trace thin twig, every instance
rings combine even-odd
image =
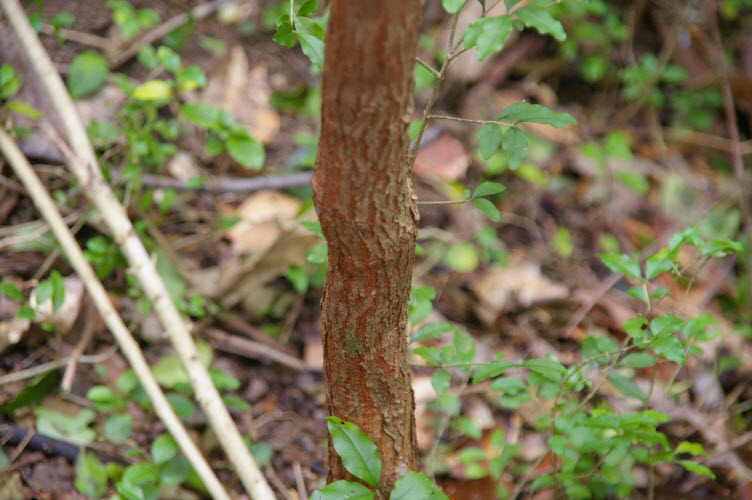
[[[160,387],[151,374],[149,366],[139,347],[112,304],[106,291],[69,230],[53,201],[23,154],[4,129],[0,128],[0,149],[27,190],[39,211],[48,222],[60,245],[76,273],[81,279],[108,327],[117,341],[151,401],[155,411],[173,436],[214,498],[229,500],[229,496],[214,474],[211,468],[175,414]],[[12,5],[10,0],[2,3],[12,23],[28,23],[24,12],[18,4]],[[29,31],[33,36],[33,30],[28,26]]]
[[[198,187],[192,186],[188,181],[167,177],[147,174],[141,175],[141,182],[143,186],[164,189],[187,190],[230,193],[244,193],[267,189],[285,189],[309,184],[312,174],[309,170],[281,176],[264,176],[245,178],[222,177],[218,178],[208,178],[204,184]]]
[[[154,309],[188,375],[198,402],[245,488],[254,500],[271,499],[275,496],[252,457],[199,356],[198,351],[184,320],[173,303],[165,286],[125,211],[102,174],[84,127],[62,80],[54,67],[17,0],[3,0],[2,5],[11,26],[23,47],[40,83],[48,95],[64,128],[70,147],[52,131],[50,135],[65,157],[82,190],[97,209],[141,285],[142,290]],[[116,337],[120,345],[132,349],[127,356],[130,362],[144,370],[142,384],[152,384],[147,392],[153,400],[167,405],[158,412],[182,448],[191,454],[190,460],[215,498],[228,498],[227,493],[175,415],[157,383],[150,376],[148,366],[137,344],[120,320],[90,265],[86,263],[76,270],[88,274],[87,279],[95,282],[88,287],[98,287],[103,295],[96,302],[100,311],[109,309],[109,313],[102,315],[113,331],[120,329]],[[75,241],[62,223],[56,219],[55,236],[69,238],[69,256],[76,251],[84,259]],[[38,184],[39,197],[50,201],[49,211],[59,218],[59,213],[38,179],[32,172],[25,174],[28,181]],[[29,164],[6,133],[6,138],[17,154],[14,163]]]
[[[0,376],[0,386],[7,384],[12,383],[31,378],[39,374],[65,366],[71,358],[65,357],[60,359],[40,364],[26,369]],[[117,350],[114,345],[113,347],[100,354],[79,356],[77,361],[81,364],[96,364],[106,362]]]

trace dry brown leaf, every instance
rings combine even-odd
[[[301,203],[299,199],[293,197],[277,191],[265,190],[250,195],[238,208],[237,215],[242,219],[226,232],[226,237],[232,242],[232,253],[236,255],[257,252],[267,249],[279,238],[281,231],[299,225],[295,219],[301,208]]]
[[[528,307],[532,305],[564,299],[569,296],[569,290],[565,285],[554,282],[542,274],[538,263],[528,261],[510,265],[505,268],[492,268],[473,284],[471,288],[480,301],[475,307],[475,311],[481,321],[488,325],[493,324],[498,316],[503,312],[518,307]]]
[[[235,119],[247,129],[253,138],[267,144],[278,134],[280,127],[280,116],[269,104],[271,89],[268,82],[268,69],[264,66],[259,66],[249,69],[249,63],[242,46],[236,45],[230,51],[219,67],[209,75],[209,82],[200,99],[213,106],[225,109],[231,113]]]
[[[417,175],[430,180],[456,181],[463,178],[470,163],[470,158],[460,141],[448,133],[444,133],[434,141],[420,149],[415,160],[414,171]]]

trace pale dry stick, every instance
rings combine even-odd
[[[95,317],[91,304],[86,301],[84,307],[85,322],[83,328],[83,333],[80,338],[75,347],[69,356],[61,383],[61,387],[66,393],[71,391],[79,359],[93,338],[95,331],[95,327],[98,321]]]
[[[110,301],[106,291],[91,266],[86,260],[81,250],[53,201],[23,154],[4,129],[0,128],[0,148],[42,215],[49,225],[73,268],[84,284],[105,323],[112,333],[130,364],[153,405],[155,411],[173,436],[200,477],[210,493],[215,499],[229,500],[229,496],[175,414],[158,384],[151,374],[149,366],[139,347]]]
[[[60,77],[31,26],[18,0],[2,0],[2,6],[10,25],[24,48],[38,80],[44,87],[64,128],[71,148],[58,137],[56,141],[84,192],[100,214],[141,285],[145,295],[152,305],[189,377],[189,381],[194,390],[196,399],[245,488],[254,500],[266,500],[276,498],[252,457],[199,356],[196,346],[182,316],[178,312],[141,241],[136,234],[124,208],[119,202],[100,171],[93,149],[73,103]]]
[[[0,386],[11,383],[31,378],[39,374],[65,366],[71,357],[64,357],[63,358],[38,365],[19,371],[9,373],[0,377]],[[84,364],[98,364],[107,361],[117,350],[116,345],[102,353],[93,355],[82,355],[77,359],[78,363]]]

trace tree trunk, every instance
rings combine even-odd
[[[322,125],[315,171],[312,181],[315,206],[328,247],[328,267],[322,302],[324,376],[329,414],[356,424],[377,444],[382,463],[381,490],[385,499],[397,478],[417,466],[413,396],[407,359],[406,325],[417,229],[417,212],[406,163],[407,129],[412,107],[413,71],[420,19],[421,0],[331,0],[326,37],[322,94]],[[329,441],[328,480],[351,479]]]

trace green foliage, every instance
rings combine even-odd
[[[97,91],[104,82],[109,70],[107,60],[100,54],[94,51],[88,50],[80,53],[74,58],[70,65],[66,80],[69,91],[71,95],[74,99],[84,97]]]
[[[323,63],[325,18],[321,17],[315,18],[310,17],[318,8],[317,0],[305,0],[298,8],[295,14],[291,17],[290,13],[284,13],[276,19],[277,32],[272,39],[279,44],[291,48],[295,47],[296,39],[300,42],[302,51],[309,59],[316,72],[321,70]]]
[[[354,424],[335,417],[327,417],[327,424],[335,450],[340,457],[345,468],[357,478],[374,488],[378,488],[381,471],[381,463],[376,445]],[[448,500],[445,494],[433,484],[427,476],[419,472],[409,471],[396,481],[390,496],[394,500]],[[325,487],[313,492],[310,500],[370,500],[376,497],[376,491],[360,483],[342,480],[331,483]]]
[[[112,17],[113,20],[120,30],[123,38],[127,40],[133,37],[141,31],[158,24],[160,20],[159,16],[155,10],[147,8],[135,9],[130,2],[122,0],[108,0],[105,5],[113,10]]]
[[[676,259],[683,244],[694,247],[700,266],[712,256],[721,257],[741,251],[739,244],[732,240],[704,241],[694,226],[673,235],[668,245],[645,259],[644,273],[638,261],[624,254],[610,253],[599,255],[609,269],[639,283],[634,290],[645,290],[641,295],[647,306],[645,315],[629,319],[622,325],[629,338],[620,346],[607,336],[588,336],[582,342],[581,361],[568,367],[553,358],[533,359],[517,362],[506,361],[501,354],[491,363],[474,363],[474,340],[448,323],[420,324],[430,311],[435,292],[430,288],[422,287],[413,291],[409,313],[415,332],[412,340],[413,352],[436,370],[430,380],[438,398],[430,407],[451,416],[450,428],[473,435],[478,433],[458,412],[457,389],[453,390],[449,368],[467,373],[472,384],[490,381],[490,390],[500,393],[498,404],[501,409],[515,409],[525,402],[538,399],[551,401],[551,410],[540,429],[549,431],[548,446],[559,462],[554,471],[538,477],[528,485],[532,492],[542,488],[560,488],[567,498],[585,498],[609,496],[630,496],[635,484],[633,469],[638,466],[652,466],[658,463],[676,464],[694,473],[712,477],[712,471],[682,455],[701,456],[705,453],[700,444],[685,442],[674,448],[658,427],[669,420],[666,415],[647,409],[615,412],[605,400],[593,399],[601,383],[606,383],[625,398],[647,405],[650,395],[634,378],[635,370],[651,367],[662,359],[674,362],[680,370],[688,355],[702,352],[697,344],[711,338],[712,315],[681,319],[670,313],[653,317],[649,314],[668,293],[657,288],[650,293],[650,281],[667,272],[677,280],[685,273]],[[518,447],[504,443],[504,435],[495,435],[493,449],[465,448],[458,453],[468,478],[492,477],[498,479],[519,451]],[[449,334],[453,334],[453,342],[441,348],[417,343]],[[592,399],[594,403],[589,407],[584,404]]]

